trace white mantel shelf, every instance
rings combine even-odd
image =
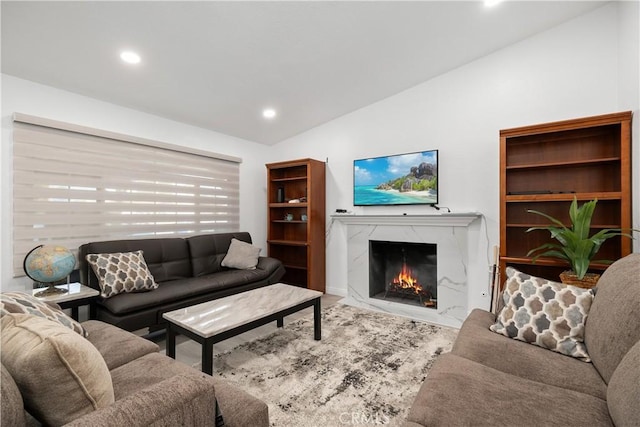
[[[415,225],[426,226],[467,226],[477,219],[481,217],[481,213],[477,212],[459,212],[454,213],[442,213],[422,215],[352,215],[348,214],[336,215],[331,215],[332,219],[348,225],[386,225],[409,226]]]

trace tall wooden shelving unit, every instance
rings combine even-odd
[[[630,229],[632,225],[631,214],[631,111],[598,116],[502,130],[500,135],[500,267],[503,279],[506,266],[512,266],[526,273],[558,281],[560,273],[569,267],[558,260],[539,258],[534,265],[526,255],[529,250],[552,240],[547,231],[525,232],[529,227],[549,224],[545,218],[526,212],[531,209],[546,213],[568,224],[569,206],[575,195],[579,203],[598,198],[592,224],[591,233],[604,228]],[[605,242],[596,258],[601,259],[616,260],[632,252],[632,239],[616,237]],[[590,270],[597,272],[606,269],[607,265],[591,263]]]
[[[325,163],[314,159],[301,159],[290,161],[267,164],[268,230],[267,242],[269,255],[282,261],[286,270],[282,282],[323,292],[325,291]],[[306,200],[298,203],[288,203],[292,200],[306,198]],[[287,214],[291,214],[291,219],[287,219]],[[302,218],[306,214],[306,220]]]

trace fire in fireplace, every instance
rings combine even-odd
[[[419,284],[417,278],[413,276],[413,274],[404,261],[400,273],[387,284],[384,298],[386,299],[390,296],[396,296],[409,298],[413,298],[417,297],[422,305],[426,307],[435,307],[436,303],[432,296],[430,291]]]
[[[369,262],[369,282],[370,297],[396,302],[437,309],[437,248],[435,244],[402,242],[370,241]]]

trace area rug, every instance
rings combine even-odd
[[[264,338],[244,344],[214,358],[214,373],[268,403],[271,425],[275,427],[304,427],[354,425],[401,425],[421,385],[427,376],[430,368],[439,355],[450,350],[457,333],[456,329],[438,326],[340,304],[336,304],[322,311],[322,341],[313,341],[313,315],[308,316],[288,324],[285,318],[285,327]]]

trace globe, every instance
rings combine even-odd
[[[36,282],[50,284],[50,292],[54,292],[53,283],[63,280],[73,271],[76,261],[75,256],[66,248],[61,246],[43,245],[32,249],[25,258],[24,263],[24,269],[27,276]]]

